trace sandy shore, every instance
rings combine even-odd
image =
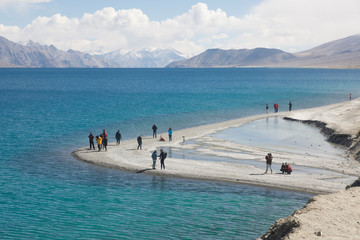
[[[264,240],[287,239],[316,239],[339,240],[356,240],[360,239],[360,209],[358,205],[360,201],[360,187],[352,187],[348,189],[329,194],[316,196],[310,199],[308,203],[302,208],[296,211],[288,217],[278,220],[271,227],[268,232],[259,238]],[[318,121],[326,123],[326,127],[334,130],[334,134],[344,135],[342,139],[351,139],[344,143],[349,149],[348,154],[351,159],[355,158],[359,160],[360,138],[359,132],[360,128],[360,101],[357,99],[352,101],[301,111],[295,112],[289,115],[292,118],[303,120],[309,120]],[[358,170],[359,164],[355,161],[353,168]],[[359,186],[359,180],[352,185]]]
[[[109,167],[131,171],[141,174],[149,174],[174,177],[180,177],[221,181],[250,184],[323,194],[312,199],[310,203],[287,218],[278,220],[274,226],[260,239],[304,239],[313,239],[319,235],[327,237],[323,239],[358,239],[360,226],[360,209],[356,206],[360,199],[360,190],[353,188],[344,192],[345,187],[355,181],[360,176],[360,163],[354,159],[355,154],[351,154],[349,146],[340,148],[344,156],[324,157],[306,152],[302,154],[294,154],[286,152],[272,151],[274,158],[273,162],[279,164],[286,161],[291,163],[295,170],[291,175],[279,174],[279,169],[274,169],[274,174],[264,174],[265,164],[264,157],[270,149],[247,146],[224,140],[214,138],[212,134],[231,128],[239,127],[249,122],[269,117],[279,116],[302,120],[311,120],[326,123],[326,127],[332,129],[335,134],[347,134],[352,141],[352,148],[356,147],[358,142],[360,126],[360,98],[347,102],[320,107],[289,112],[284,112],[254,116],[213,124],[175,131],[172,142],[162,142],[151,137],[143,137],[143,150],[136,150],[137,144],[135,139],[122,142],[120,146],[110,145],[107,152],[99,152],[82,148],[73,152],[73,156],[83,161]],[[201,145],[205,155],[235,159],[239,162],[205,161],[174,158],[168,157],[165,162],[167,170],[160,170],[159,161],[155,170],[151,169],[152,160],[150,156],[153,150],[162,147],[169,147],[177,149],[195,149],[193,142]],[[296,172],[296,166],[311,168],[317,171]],[[254,164],[249,164],[250,160],[264,165]],[[186,140],[190,144],[183,144],[183,135]],[[243,159],[247,159],[247,164],[240,163]],[[167,132],[159,135],[167,136]]]
[[[265,164],[264,157],[270,149],[245,146],[224,140],[214,139],[210,135],[229,128],[238,127],[251,121],[274,116],[285,116],[293,118],[318,120],[329,123],[330,127],[346,133],[357,134],[356,119],[348,117],[350,113],[360,120],[360,113],[354,110],[360,107],[360,100],[354,100],[348,102],[316,108],[273,114],[258,115],[224,122],[185,129],[173,132],[173,142],[162,142],[149,136],[143,138],[143,150],[136,150],[137,144],[135,139],[121,142],[121,146],[110,145],[107,152],[98,152],[84,148],[76,150],[73,154],[78,159],[103,166],[127,170],[140,173],[168,176],[234,182],[251,184],[317,193],[327,193],[342,190],[347,185],[355,181],[360,173],[359,163],[351,158],[340,158],[324,159],[318,156],[314,156],[304,151],[304,154],[294,154],[283,152],[272,152],[274,156],[274,163],[290,162],[295,169],[297,165],[318,169],[326,169],[330,171],[317,173],[311,172],[297,173],[295,170],[291,176],[279,174],[279,169],[274,169],[274,174],[264,174]],[[154,149],[163,147],[184,148],[192,148],[191,144],[187,145],[182,144],[184,135],[186,140],[196,139],[206,146],[206,154],[215,154],[212,149],[216,148],[222,150],[223,154],[216,153],[217,157],[230,157],[234,159],[238,159],[240,164],[227,162],[202,161],[187,159],[181,159],[168,157],[165,162],[167,170],[160,170],[159,161],[155,170],[151,169],[151,153]],[[243,158],[264,163],[260,168],[250,164],[241,164]],[[244,150],[248,154],[237,154],[233,152]],[[159,135],[168,136],[164,133]]]

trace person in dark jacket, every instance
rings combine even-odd
[[[165,166],[164,162],[167,156],[167,153],[161,149],[160,152],[160,156],[159,156],[161,163],[161,169],[164,168],[165,170]]]
[[[115,136],[117,145],[120,145],[121,135],[120,130],[117,131]]]
[[[90,131],[90,135],[88,136],[90,145],[90,150],[93,148],[95,151],[94,140],[94,136]]]
[[[289,105],[289,111],[293,110],[292,109],[292,104],[290,100]]]
[[[158,129],[156,125],[155,124],[152,126],[153,134],[153,138],[157,138],[157,129]]]
[[[137,150],[140,150],[138,149],[142,150],[142,139],[141,134],[139,137],[138,135],[137,141],[138,145]]]
[[[271,175],[273,173],[272,170],[271,166],[272,164],[273,157],[271,153],[268,153],[265,158],[266,160],[266,169],[265,173],[269,172],[268,171],[268,169],[269,167],[271,171]]]

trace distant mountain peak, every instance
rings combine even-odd
[[[284,67],[317,68],[360,68],[360,34],[356,34],[351,36],[326,43],[312,49],[294,54],[285,52],[281,50],[268,48],[242,49],[236,50],[232,49],[228,50],[216,49],[209,49],[202,53],[189,59],[170,63],[167,67],[174,68],[186,68],[209,67]]]
[[[217,48],[209,49],[195,56],[188,58],[183,54],[173,49],[169,49],[149,47],[137,50],[119,49],[102,55],[103,49],[101,48],[92,53],[73,50],[63,51],[58,49],[54,46],[42,45],[30,40],[21,44],[10,41],[0,35],[0,66],[13,66],[47,68],[82,68],[105,67],[147,68],[170,67],[174,68],[181,67],[186,68],[221,67],[284,67],[339,68],[360,68],[360,34],[356,34],[351,36],[326,43],[306,51],[299,52],[294,54],[285,52],[279,49],[268,48],[242,49],[231,49],[225,50]]]

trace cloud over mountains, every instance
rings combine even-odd
[[[199,3],[193,6],[186,12],[180,15],[160,21],[153,21],[140,9],[117,10],[111,7],[104,8],[92,13],[86,13],[79,17],[72,18],[59,13],[52,16],[40,16],[24,27],[0,25],[0,35],[16,42],[31,40],[42,44],[53,45],[62,50],[96,51],[109,52],[117,49],[166,48],[172,48],[189,55],[197,54],[209,48],[235,49],[260,47],[277,48],[292,52],[304,50],[330,40],[339,38],[360,32],[359,21],[360,2],[356,0],[339,1],[317,0],[266,0],[253,8],[246,16],[228,16],[226,12],[220,9],[211,10],[205,3]],[[49,0],[15,0],[19,2],[45,2]]]

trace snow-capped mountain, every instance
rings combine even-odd
[[[172,49],[152,49],[146,48],[148,49],[135,50],[129,51],[122,49],[116,50],[100,56],[113,67],[128,68],[160,68],[164,67],[170,63],[174,61],[180,61],[185,59],[180,52]]]

